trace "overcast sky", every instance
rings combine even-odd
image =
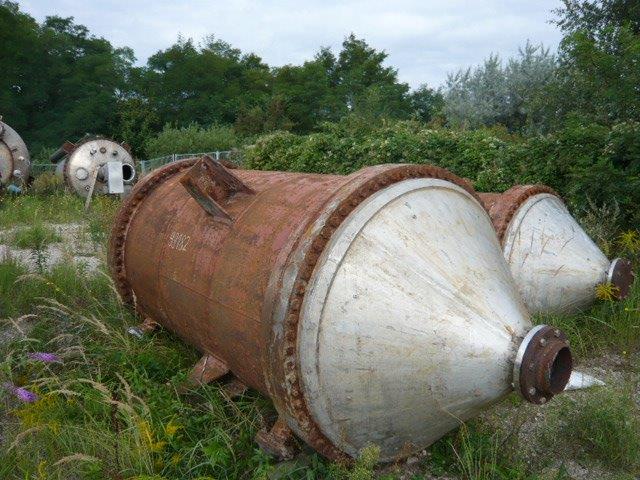
[[[479,63],[492,52],[498,53],[504,58],[514,54],[528,40],[556,49],[560,36],[558,30],[547,22],[552,16],[551,10],[560,6],[560,0],[517,1],[513,0],[431,0],[339,1],[326,0],[300,1],[289,0],[260,2],[245,0],[208,1],[199,0],[18,0],[22,10],[42,21],[47,15],[73,16],[77,22],[86,25],[93,34],[104,37],[116,46],[129,46],[133,48],[139,63],[143,64],[150,55],[173,44],[179,34],[198,40],[211,33],[245,52],[253,52],[259,55],[270,65],[298,64],[312,57],[320,46],[329,46],[337,53],[344,38],[352,31],[377,49],[384,49],[389,55],[387,64],[398,69],[400,79],[415,87],[427,82],[430,86],[442,85],[448,72]]]

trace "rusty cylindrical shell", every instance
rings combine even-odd
[[[0,185],[7,185],[13,182],[23,183],[28,180],[30,172],[30,156],[27,147],[25,143],[15,130],[5,123],[0,120]]]
[[[634,277],[630,262],[622,258],[610,262],[571,215],[561,199],[551,188],[543,185],[517,185],[502,194],[488,193],[479,194],[489,212],[515,281],[529,311],[533,313],[571,313],[586,307],[595,301],[596,286],[610,281],[616,288],[618,298],[624,298],[628,295]]]
[[[489,218],[469,185],[443,169],[422,165],[379,165],[346,176],[236,170],[219,172],[223,177],[195,181],[195,197],[184,187],[186,178],[202,164],[193,159],[167,165],[141,180],[118,213],[110,241],[109,266],[121,296],[141,313],[223,363],[244,383],[271,397],[284,423],[315,449],[332,460],[355,456],[368,442],[379,444],[383,461],[404,456],[422,448],[511,391],[516,353],[531,324],[511,279]],[[201,198],[200,187],[218,198],[218,203]]]
[[[82,197],[86,197],[89,193],[94,179],[93,174],[108,162],[118,161],[122,163],[122,173],[125,186],[125,192],[129,191],[136,180],[135,162],[131,154],[126,146],[106,138],[88,138],[75,145],[68,142],[52,156],[52,162],[57,163],[56,174],[68,187]],[[98,175],[93,192],[97,194],[108,194],[108,187],[106,179]]]

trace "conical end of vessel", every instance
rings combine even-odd
[[[615,298],[621,300],[626,299],[629,295],[635,276],[632,268],[632,264],[630,260],[623,258],[615,258],[610,265],[607,276],[607,281],[615,287]]]
[[[607,273],[621,292],[628,293],[632,279],[629,264],[622,261],[612,265],[603,253],[572,216],[559,196],[549,188],[541,185],[514,186],[497,199],[493,196],[483,197],[501,242],[504,254],[518,288],[529,311],[533,313],[570,313],[587,307],[596,300],[596,286],[607,282]]]
[[[532,334],[529,316],[514,285],[492,225],[482,205],[461,185],[435,178],[413,178],[393,184],[363,200],[337,228],[324,249],[307,284],[298,333],[298,347],[303,394],[311,416],[327,441],[353,458],[368,444],[378,445],[382,462],[401,458],[423,448],[509,394],[517,382],[521,395],[532,403],[542,404],[564,389],[571,370],[571,355],[564,333],[556,338],[554,329],[537,327]],[[514,363],[519,351],[522,365],[534,367],[514,377]]]

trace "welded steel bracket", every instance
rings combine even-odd
[[[237,378],[233,378],[223,386],[223,390],[228,397],[233,399],[239,397],[245,393],[248,389],[247,385],[242,382]]]
[[[50,161],[53,163],[58,163],[61,159],[70,154],[76,149],[76,145],[69,141],[65,141],[63,145],[55,152],[50,156]]]
[[[281,417],[278,418],[272,428],[268,431],[265,429],[260,430],[255,436],[255,440],[259,447],[267,453],[274,456],[280,460],[289,460],[293,458],[296,450],[293,441],[294,437],[291,429]]]
[[[229,223],[234,220],[221,205],[222,202],[227,201],[238,194],[251,194],[256,193],[221,164],[206,154],[181,177],[180,182],[207,213],[219,220]]]
[[[208,384],[226,375],[230,370],[226,363],[214,356],[213,355],[205,354],[195,365],[189,374],[181,390],[186,390]]]

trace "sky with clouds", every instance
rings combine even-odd
[[[270,65],[298,64],[313,57],[321,46],[327,46],[338,52],[344,37],[353,32],[377,49],[385,50],[388,54],[387,64],[398,69],[399,78],[414,87],[424,83],[434,86],[443,84],[447,73],[479,63],[491,53],[498,53],[504,58],[516,54],[519,47],[528,40],[556,49],[561,34],[549,21],[553,16],[551,11],[561,5],[560,0],[519,1],[513,0],[413,0],[361,1],[357,0],[269,1],[230,0],[224,1],[186,0],[17,0],[22,10],[41,21],[48,15],[73,16],[77,22],[86,25],[93,34],[104,37],[116,46],[129,46],[133,48],[139,63],[143,65],[149,55],[174,43],[179,34],[197,41],[211,34],[246,52],[259,54]]]

